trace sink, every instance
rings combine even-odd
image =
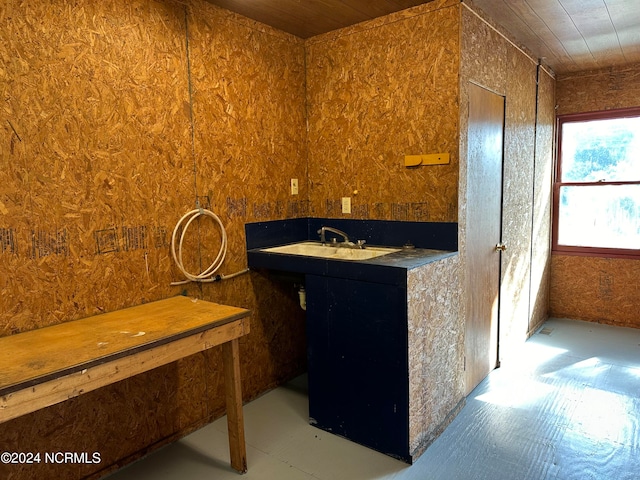
[[[324,245],[318,242],[313,242],[309,241],[262,249],[265,252],[294,255],[316,257],[341,260],[366,260],[400,251],[401,249],[397,248],[381,247],[366,247],[362,249],[354,248],[337,247],[330,245]]]

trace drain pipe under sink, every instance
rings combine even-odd
[[[306,293],[305,289],[302,285],[298,291],[300,306],[302,309],[306,311]]]

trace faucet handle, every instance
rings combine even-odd
[[[366,240],[357,240],[356,245],[358,247],[362,249],[363,247],[364,249],[364,245],[366,242]]]

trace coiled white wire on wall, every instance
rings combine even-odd
[[[209,210],[197,208],[186,213],[177,223],[173,231],[171,243],[171,254],[176,264],[187,280],[174,282],[170,285],[182,285],[191,282],[196,282],[209,283],[231,278],[250,271],[245,269],[230,275],[221,275],[213,276],[219,269],[224,261],[227,250],[227,235],[225,227],[219,217],[214,213]],[[192,274],[185,269],[182,258],[183,242],[187,231],[192,222],[203,215],[210,217],[216,222],[219,227],[221,236],[221,244],[217,255],[209,267],[200,273],[196,274]],[[178,247],[176,252],[176,245],[177,233],[181,225],[186,221],[179,238]]]

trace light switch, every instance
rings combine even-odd
[[[291,181],[291,195],[298,195],[298,179],[296,178],[292,178]]]
[[[350,214],[351,212],[351,198],[349,197],[342,197],[342,213]]]

